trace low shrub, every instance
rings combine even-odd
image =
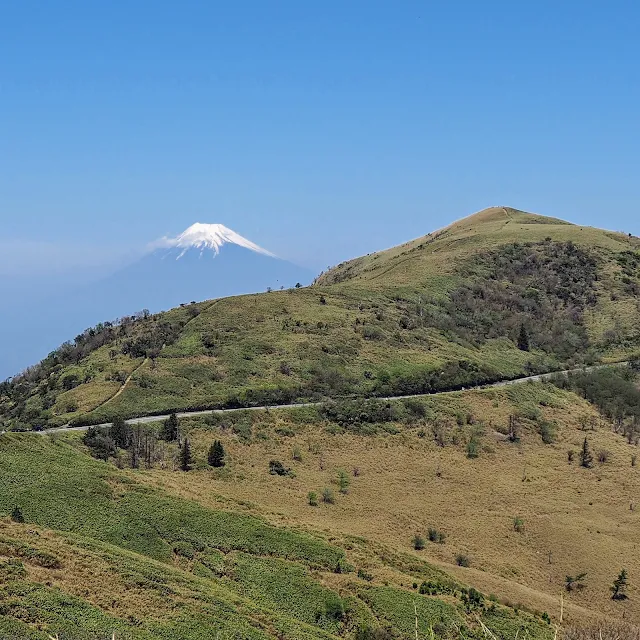
[[[538,422],[538,430],[542,439],[543,443],[547,444],[551,444],[555,441],[556,433],[556,425],[553,423],[545,420],[541,420],[543,421]]]
[[[435,543],[444,544],[446,539],[446,535],[442,532],[432,527],[428,531],[428,535],[429,541]]]
[[[516,516],[513,520],[513,525],[514,531],[518,532],[519,533],[523,533],[525,529],[525,527],[524,520],[520,517]]]
[[[195,556],[195,550],[193,544],[187,541],[179,541],[173,544],[173,549],[174,553],[179,556],[184,557],[188,559],[193,559]]]
[[[472,435],[467,445],[466,450],[467,457],[471,459],[475,459],[479,457],[480,447],[480,443],[476,435]]]
[[[363,569],[358,569],[357,574],[358,578],[368,581],[372,581],[373,579],[373,575],[367,572]]]
[[[460,553],[456,555],[455,560],[456,564],[461,567],[467,567],[467,568],[471,566],[471,561],[470,559],[467,555]]]
[[[291,469],[284,466],[280,461],[276,460],[271,460],[269,463],[269,472],[271,475],[286,476],[291,475]]]
[[[335,502],[335,498],[333,492],[330,488],[324,488],[322,494],[322,499],[323,503],[328,504],[334,504]]]
[[[412,541],[413,547],[416,550],[423,550],[425,547],[425,540],[422,535],[418,534],[417,534],[413,537]]]

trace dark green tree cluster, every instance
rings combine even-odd
[[[114,457],[119,464],[122,459],[122,450],[128,454],[129,463],[132,468],[138,468],[142,461],[146,468],[151,468],[155,457],[157,437],[152,427],[138,424],[132,426],[121,418],[115,417],[110,427],[90,427],[84,435],[83,442],[89,449],[92,456],[105,461]]]
[[[419,306],[406,304],[405,314],[400,323],[401,328],[436,327],[442,331],[454,334],[473,344],[481,344],[488,339],[508,337],[523,351],[529,351],[533,347],[554,355],[560,360],[566,360],[588,350],[589,340],[584,321],[584,312],[598,302],[593,288],[598,276],[597,258],[589,251],[569,242],[544,241],[537,243],[515,243],[475,256],[463,266],[468,281],[451,292],[448,299],[425,297]]]
[[[145,309],[133,315],[120,318],[112,322],[104,322],[85,330],[72,341],[66,342],[52,352],[38,364],[10,380],[0,383],[0,413],[7,419],[27,421],[38,425],[47,424],[52,417],[49,409],[55,403],[56,395],[60,390],[69,390],[92,380],[92,375],[89,371],[81,376],[74,373],[64,373],[64,367],[78,363],[90,354],[105,345],[120,341],[122,345],[121,352],[136,357],[150,356],[152,351],[159,352],[161,345],[174,343],[187,320],[183,319],[170,323],[157,316],[153,316]],[[30,408],[26,409],[28,397],[39,397],[39,403],[29,403]],[[110,354],[111,358],[117,357],[118,351],[111,349]]]
[[[640,437],[640,390],[637,384],[638,373],[633,366],[626,367],[610,367],[587,372],[574,373],[567,375],[560,375],[553,378],[554,384],[560,388],[572,390],[596,405],[602,414],[614,423],[617,432],[625,436],[630,444],[635,444]]]

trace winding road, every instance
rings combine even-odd
[[[509,385],[546,380],[556,375],[566,375],[570,373],[586,371],[587,372],[614,366],[627,366],[628,361],[617,362],[552,372],[512,379],[503,380],[498,382],[467,387],[461,390],[486,389],[503,387]],[[310,402],[281,405],[248,407],[228,409],[214,409],[194,411],[177,412],[178,418],[192,417],[215,414],[223,414],[246,411],[277,410],[320,406],[324,402]],[[108,422],[95,425],[89,425],[72,427],[66,426],[46,430],[26,432],[31,433],[46,434],[87,430],[89,426],[104,427],[109,427],[113,424]],[[418,398],[455,393],[459,394],[460,390],[398,396],[378,397],[370,398],[387,401]],[[143,424],[167,420],[170,414],[161,415],[151,415],[132,418],[126,421],[129,424]]]

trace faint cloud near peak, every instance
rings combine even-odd
[[[124,265],[140,256],[144,251],[132,249],[46,242],[47,241],[16,239],[1,239],[0,244],[0,277],[28,277],[65,275],[81,269],[100,270],[112,270]]]

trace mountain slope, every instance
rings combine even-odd
[[[500,640],[586,637],[557,634],[561,594],[564,624],[597,624],[596,630],[614,620],[639,621],[640,609],[635,583],[640,567],[635,552],[638,513],[629,507],[639,490],[639,476],[629,458],[637,448],[618,432],[584,398],[545,382],[435,396],[418,401],[329,403],[322,408],[237,413],[180,421],[180,431],[191,443],[194,469],[182,473],[177,443],[157,440],[159,424],[137,427],[131,431],[139,443],[153,443],[149,457],[132,469],[129,451],[119,450],[106,462],[92,459],[76,432],[44,437],[37,434],[0,434],[0,638],[80,640],[116,637],[143,640],[154,638],[236,638],[412,640],[417,623],[419,637],[486,639],[483,623]],[[599,398],[608,403],[611,389],[633,389],[634,371],[618,368],[560,384],[607,387]],[[606,458],[587,468],[567,457],[567,450],[579,450],[586,434],[594,452],[606,451]],[[612,601],[609,586],[622,565],[631,577],[627,600]],[[208,448],[215,438],[224,444],[226,466],[214,470],[206,464]],[[565,576],[585,573],[584,588],[565,589]],[[640,393],[635,389],[629,408],[640,412]],[[271,473],[272,461],[281,461],[285,474]],[[621,415],[625,427],[631,424],[628,410]]]
[[[155,313],[189,302],[293,286],[311,282],[313,274],[308,270],[276,257],[270,252],[222,225],[196,223],[174,238],[164,238],[151,244],[146,254],[110,275],[95,279],[88,284],[46,294],[32,294],[30,303],[14,305],[8,309],[0,320],[0,348],[7,361],[27,364],[51,351],[65,339],[80,334],[83,330],[100,322],[109,321],[147,309]],[[0,362],[0,371],[15,373],[4,368]],[[19,347],[20,357],[14,353]]]
[[[360,539],[307,532],[298,527],[276,527],[255,515],[244,513],[249,505],[230,500],[225,509],[203,505],[180,494],[152,487],[148,472],[124,471],[90,458],[75,437],[52,441],[35,435],[0,436],[0,479],[5,490],[0,494],[0,514],[19,506],[26,524],[0,518],[0,638],[44,640],[51,634],[60,634],[60,640],[110,639],[112,633],[129,640],[226,638],[299,640],[353,638],[360,628],[367,638],[409,638],[416,615],[422,635],[437,628],[438,637],[454,639],[461,627],[469,638],[481,638],[478,619],[513,634],[525,629],[532,639],[551,640],[550,630],[539,616],[516,612],[503,605],[465,607],[467,591],[463,584],[415,556],[394,552]],[[387,580],[375,579],[363,570],[357,575],[353,561],[388,573]],[[434,593],[417,593],[418,584],[427,583]],[[393,635],[373,635],[389,626],[394,629]],[[204,471],[193,471],[192,476],[202,476]],[[415,588],[405,586],[417,580]]]
[[[454,388],[536,372],[555,370],[590,362],[624,359],[640,350],[640,257],[638,239],[497,207],[471,216],[425,238],[342,265],[324,275],[310,288],[220,299],[126,322],[118,327],[100,327],[52,356],[33,371],[3,387],[2,415],[6,426],[62,424],[69,420],[99,422],[115,415],[130,416],[179,409],[276,403],[349,394],[388,396]]]
[[[630,358],[639,351],[638,302],[640,259],[637,240],[513,211],[489,210],[455,224],[432,241],[423,239],[328,272],[312,287],[191,303],[160,314],[142,314],[89,330],[25,374],[1,386],[3,425],[18,429],[75,421],[82,423],[189,407],[248,405],[333,396],[317,407],[217,414],[179,421],[180,443],[158,438],[162,424],[122,425],[79,433],[0,433],[0,638],[80,640],[110,638],[243,638],[406,640],[419,637],[468,638],[499,637],[557,638],[561,593],[564,623],[587,623],[594,619],[640,621],[636,553],[640,400],[637,365],[596,370],[546,383],[530,383],[395,401],[335,399],[343,395],[368,396],[433,391],[583,363]],[[609,587],[623,566],[629,574],[628,600],[612,600]],[[224,444],[225,467],[210,468],[207,454],[215,439]],[[193,460],[189,472],[181,471],[187,437]],[[582,588],[566,578],[584,574]]]
[[[525,212],[508,207],[491,207],[455,222],[444,228],[388,250],[372,254],[343,263],[319,277],[316,282],[323,285],[354,280],[370,282],[370,286],[400,286],[409,283],[415,286],[417,275],[431,279],[435,276],[446,276],[455,272],[457,263],[471,254],[513,243],[542,242],[548,237],[557,242],[571,241],[588,248],[618,252],[640,248],[640,240],[622,234],[572,224],[558,219]]]

